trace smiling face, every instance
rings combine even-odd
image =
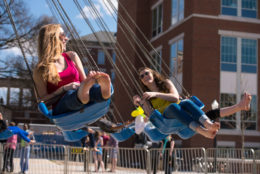
[[[143,70],[139,73],[139,75],[140,79],[145,86],[147,86],[153,83],[154,82],[154,78],[152,73],[149,69],[145,69]]]
[[[64,34],[64,30],[60,27],[60,32],[59,36],[61,43],[62,41],[62,46],[64,52],[66,49],[66,45],[68,40],[69,40],[65,33]]]

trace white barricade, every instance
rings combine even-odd
[[[136,174],[148,173],[146,174],[155,173],[162,174],[166,172],[171,173],[222,173],[255,174],[260,173],[260,151],[255,151],[251,149],[228,149],[214,148],[205,150],[204,148],[175,148],[171,154],[169,149],[165,149],[164,153],[161,149],[121,148],[116,149],[110,148],[103,148],[103,152],[102,159],[106,168],[103,173],[110,173],[112,162],[116,162],[116,174],[127,174],[131,173]],[[27,173],[32,174],[67,174],[94,173],[96,168],[93,158],[97,152],[92,149],[84,149],[80,147],[76,147],[57,145],[36,144],[23,147],[18,143],[15,150],[10,150],[9,146],[0,144],[0,166],[2,171],[18,173],[21,172],[21,156],[27,156],[29,151],[28,169]],[[8,160],[13,154],[13,165]],[[102,167],[100,167],[98,172],[102,173]]]

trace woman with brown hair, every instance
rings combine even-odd
[[[136,105],[142,105],[147,115],[155,115],[159,112],[154,112],[145,101],[148,100],[150,101],[154,109],[156,109],[161,113],[163,117],[170,119],[176,119],[180,121],[185,125],[186,125],[194,131],[208,138],[214,138],[217,132],[220,127],[220,124],[216,122],[212,124],[211,120],[216,120],[217,118],[224,117],[228,116],[240,111],[244,110],[246,111],[250,109],[250,104],[252,97],[249,93],[245,92],[242,99],[239,103],[232,106],[211,110],[205,114],[198,106],[188,99],[181,100],[177,90],[172,82],[164,77],[159,73],[149,68],[146,67],[139,69],[139,75],[142,87],[144,91],[142,98],[139,96],[133,96],[135,106]]]
[[[59,24],[50,24],[43,26],[40,30],[38,40],[38,64],[34,70],[33,75],[36,86],[40,99],[44,101],[60,96],[59,101],[53,104],[53,115],[79,110],[83,108],[85,104],[93,101],[98,102],[106,100],[110,98],[111,94],[110,78],[108,74],[101,72],[90,71],[87,77],[84,71],[83,66],[77,54],[71,51],[65,52],[68,39],[63,30]]]
[[[145,67],[139,70],[139,75],[142,86],[145,92],[143,93],[142,100],[149,100],[155,110],[156,108],[165,118],[172,119],[176,119],[180,121],[185,125],[186,125],[194,131],[208,138],[214,138],[217,132],[221,125],[217,122],[213,123],[210,120],[200,108],[191,101],[187,99],[180,101],[180,97],[178,92],[174,85],[170,80],[165,78],[157,72],[149,68]],[[136,105],[140,104],[141,98],[138,96],[134,96],[134,102]],[[152,111],[149,107],[143,106],[145,111],[147,115],[151,115]]]

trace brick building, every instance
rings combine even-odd
[[[242,147],[243,133],[244,135],[244,146],[249,147],[260,148],[260,118],[258,110],[260,101],[258,95],[260,91],[259,84],[259,56],[260,22],[259,18],[260,14],[260,4],[258,0],[158,0],[134,0],[130,1],[124,0],[119,0],[119,13],[129,24],[134,33],[145,43],[137,27],[129,21],[127,15],[129,14],[144,34],[152,44],[155,49],[161,56],[163,60],[158,56],[154,55],[154,51],[145,44],[151,55],[152,61],[156,63],[158,71],[165,70],[168,75],[177,77],[178,81],[184,86],[189,93],[197,96],[204,102],[206,106],[204,110],[209,110],[214,98],[223,106],[230,105],[239,102],[244,90],[248,91],[252,94],[253,98],[250,112],[244,113],[238,113],[233,116],[220,120],[222,127],[216,138],[216,146],[221,147]],[[128,39],[124,33],[124,29],[118,27],[117,38],[118,43],[124,50],[128,50],[128,54],[132,62],[135,67],[140,67],[140,61],[137,54],[126,40]],[[117,106],[124,101],[124,105],[120,105],[120,109],[121,113],[130,113],[132,108],[131,102],[118,81],[116,81],[116,85],[115,101]],[[196,135],[190,139],[177,141],[184,147],[214,147],[214,140],[206,139],[199,135]],[[123,65],[116,63],[125,76],[127,74]],[[128,13],[126,14],[121,5],[125,6]],[[119,21],[119,26],[123,23]],[[140,47],[136,43],[135,47]],[[151,65],[147,62],[147,66]]]

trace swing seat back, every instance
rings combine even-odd
[[[205,107],[204,103],[199,100],[196,96],[192,96],[191,98],[190,96],[190,100],[194,102],[200,109],[203,109]]]
[[[88,135],[88,132],[84,130],[78,129],[80,130],[70,131],[64,131],[62,132],[64,137],[65,141],[72,142],[80,141],[80,140]]]
[[[6,140],[10,137],[13,136],[13,132],[11,130],[7,129],[1,132],[0,133],[0,140]]]
[[[78,111],[70,112],[57,115],[52,115],[52,111],[47,108],[45,104],[46,103],[41,102],[38,104],[38,108],[40,112],[52,121],[54,122],[54,124],[62,130],[69,130],[67,131],[77,130],[83,127],[86,127],[86,125],[93,123],[106,114],[109,110],[111,99],[110,99],[100,102],[94,102],[86,104],[84,108]],[[111,83],[111,96],[114,92],[113,87]]]

